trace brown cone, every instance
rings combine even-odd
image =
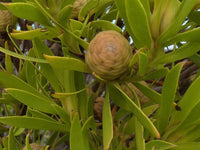
[[[115,80],[119,78],[129,71],[129,64],[132,57],[132,51],[128,41],[119,33],[115,31],[104,31],[99,33],[98,33],[92,40],[89,45],[89,47],[86,54],[86,62],[91,70],[97,74],[97,75],[103,79],[108,80]]]

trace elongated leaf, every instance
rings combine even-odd
[[[51,117],[39,111],[32,109],[29,108],[28,110],[32,115],[33,117],[38,118],[44,119],[47,120],[56,122],[56,120],[55,120]]]
[[[82,128],[82,132],[84,145],[85,147],[84,148],[85,150],[89,150],[90,148],[89,143],[90,129],[91,128],[93,127],[91,126],[95,126],[96,127],[94,118],[92,117],[94,116],[92,116],[88,118],[85,122]]]
[[[147,16],[148,22],[150,24],[151,15],[150,6],[150,1],[148,0],[140,0],[140,2],[141,2],[143,6]]]
[[[91,72],[84,62],[78,59],[77,59],[70,57],[64,57],[52,56],[44,55],[45,59],[47,60],[54,70],[58,76],[58,78],[64,78],[60,75],[62,74],[64,70],[69,70],[78,71],[82,72],[91,73]]]
[[[89,0],[80,11],[79,13],[78,20],[83,21],[86,15],[89,14],[90,11],[92,11],[92,9],[96,7],[98,5],[99,1],[95,0]]]
[[[135,118],[135,129],[136,141],[137,149],[140,150],[145,150],[145,143],[144,134],[143,136],[144,132],[144,129],[142,125],[138,120],[139,119]]]
[[[149,25],[149,20],[146,13],[144,8],[140,0],[126,0],[125,3],[127,18],[131,29],[135,36],[139,41],[141,43],[142,47],[148,47],[150,50],[151,46],[151,40],[152,42],[151,35]]]
[[[35,89],[31,86],[19,78],[13,75],[11,75],[3,71],[0,71],[0,86],[3,88],[14,88],[23,90],[28,91],[34,94],[39,96],[44,97],[44,95],[40,93]]]
[[[85,84],[86,86],[84,73],[79,72],[75,72],[74,75],[75,80],[76,90],[82,91],[83,92],[79,92],[77,95],[79,102],[79,109],[81,118],[83,122],[87,120],[86,119],[88,118],[88,102],[87,91],[83,89],[86,89]]]
[[[167,126],[168,126],[169,120],[171,113],[174,101],[175,95],[177,90],[179,77],[180,76],[180,72],[182,68],[183,65],[181,64],[179,64],[170,70],[165,79],[164,84],[162,89],[161,100],[159,113],[158,124],[160,133],[162,133]]]
[[[8,150],[17,150],[17,148],[14,135],[13,130],[13,128],[10,128],[8,138]]]
[[[26,81],[27,81],[29,85],[34,86],[32,87],[36,88],[37,78],[36,68],[35,68],[33,63],[31,62],[27,61],[24,63],[25,71]],[[35,56],[34,53],[33,49],[30,49],[28,55],[28,56],[33,57]]]
[[[114,86],[111,85],[109,89],[110,97],[113,102],[122,108],[130,112],[133,112],[134,114],[143,126],[154,136],[159,138],[160,137],[159,133],[153,124],[150,120],[134,102],[116,85]]]
[[[194,7],[198,0],[192,0],[194,1],[189,0],[185,0],[183,1],[182,1],[180,6],[179,7],[179,8],[174,17],[174,21],[173,19],[171,26],[164,32],[163,33],[158,40],[159,40],[160,43],[164,43],[169,37],[171,37],[177,33],[181,28],[182,24],[187,16],[191,11]]]
[[[41,39],[52,39],[50,38],[56,37],[60,34],[59,31],[56,30],[55,32],[55,28],[52,28],[52,31],[51,28],[46,29],[38,28],[38,29],[27,31],[22,31],[12,30],[15,32],[10,33],[12,37],[16,39],[20,39],[24,40],[24,39],[28,40],[32,40],[37,37]]]
[[[143,80],[155,80],[159,79],[163,77],[168,73],[169,69],[167,68],[162,68],[160,69],[159,69],[149,73],[143,77]]]
[[[23,55],[18,54],[14,52],[12,52],[1,47],[0,46],[0,51],[11,56],[21,59],[34,62],[44,63],[48,63],[46,60],[42,59],[41,59],[30,57]]]
[[[52,26],[52,24],[50,22],[50,21],[47,16],[46,16],[42,13],[38,7],[30,3],[25,3],[19,2],[17,3],[6,3],[5,5],[11,13],[12,12],[16,16],[23,19],[27,19],[28,20],[37,22],[43,24],[41,25]]]
[[[78,150],[80,149],[84,150],[84,145],[82,132],[81,128],[81,124],[80,123],[78,114],[76,114],[73,119],[72,124],[70,131],[70,150]],[[78,140],[78,145],[77,143]]]
[[[144,44],[140,43],[140,42],[136,37],[131,29],[130,25],[129,24],[126,12],[125,1],[121,0],[115,0],[115,3],[119,11],[120,15],[123,19],[123,20],[125,23],[126,29],[129,33],[131,37],[132,37],[134,42],[136,45],[138,49],[144,46],[142,45]]]
[[[163,44],[167,46],[168,45],[174,44],[174,43],[182,41],[193,42],[199,42],[200,40],[200,29],[199,27],[182,33],[177,34],[173,37],[166,41],[166,42]]]
[[[153,63],[154,64],[163,64],[176,61],[187,57],[191,56],[197,52],[198,52],[200,48],[200,44],[196,42],[194,43],[188,43],[182,46],[176,50],[175,50],[172,52],[157,58]]]
[[[59,81],[56,76],[56,75],[53,70],[51,66],[49,64],[45,64],[41,63],[39,64],[41,68],[40,69],[40,70],[44,76],[50,83],[52,87],[53,87],[56,92],[61,92],[61,89]],[[35,54],[38,58],[42,59],[44,58],[43,54],[52,55],[54,54],[52,52],[40,39],[36,38],[33,41],[33,46]]]
[[[180,123],[184,123],[183,122],[194,108],[199,104],[200,100],[200,94],[199,89],[200,81],[200,77],[198,77],[191,85],[188,89],[186,93],[184,95],[182,99],[178,104],[181,108],[181,111],[176,111],[172,117],[171,121],[171,125],[174,124],[175,124],[179,123],[179,126],[181,125]]]
[[[177,144],[177,146],[176,147],[169,149],[172,150],[188,150],[190,149],[193,150],[191,149],[196,150],[200,149],[200,142],[185,142],[187,143],[183,143]]]
[[[29,117],[21,116],[14,116],[10,117],[0,117],[0,122],[4,124],[6,124],[17,127],[22,128],[32,129],[45,130],[52,130],[64,132],[67,132],[66,126],[63,124],[57,123],[50,121],[45,120],[40,118]]]
[[[161,102],[161,95],[157,92],[150,88],[138,82],[137,83],[133,83],[141,92],[151,100],[157,103],[158,104],[162,103]]]
[[[35,109],[39,110],[43,112],[54,114],[56,114],[56,113],[52,105],[50,104],[53,104],[53,101],[51,101],[47,98],[41,97],[37,95],[34,95],[34,94],[23,90],[15,89],[8,88],[8,89],[5,90],[9,93],[7,94],[9,94],[15,98],[22,103],[23,103],[28,106]]]
[[[113,126],[112,117],[110,105],[109,98],[109,85],[107,85],[106,90],[106,97],[104,101],[103,110],[103,148],[104,150],[108,150],[110,146],[111,140],[112,142],[113,134]]]
[[[106,30],[114,30],[118,32],[121,32],[121,28],[120,28],[114,24],[113,25],[110,21],[102,20],[95,20],[97,21],[92,21],[90,24],[90,26],[94,27],[98,29],[101,28],[99,29]]]
[[[66,124],[66,128],[70,128],[71,124],[70,121],[70,117],[68,113],[61,107],[56,104],[52,104],[52,105],[57,113],[60,117]]]
[[[193,62],[199,67],[200,67],[200,55],[199,54],[195,54],[189,57],[189,59]]]
[[[175,144],[160,140],[153,140],[147,143],[146,144],[146,150],[150,150],[154,149],[165,150],[169,149],[172,150],[170,148],[176,147],[176,145]]]
[[[67,27],[69,19],[70,19],[73,8],[72,5],[68,5],[66,6],[62,9],[61,10],[58,14],[58,19],[62,26],[63,25],[65,27]]]
[[[26,137],[26,141],[25,139],[26,143],[26,149],[28,150],[32,150],[32,149],[29,142],[30,141],[29,136],[30,138],[30,134],[29,133]]]
[[[20,116],[14,116],[10,117],[0,117],[0,122],[4,124],[6,124],[17,127],[31,129],[48,130],[52,130],[64,132],[68,132],[67,128],[66,127],[64,124],[61,124],[57,122],[48,121],[44,119],[32,117]]]
[[[146,69],[148,64],[148,58],[146,54],[141,52],[139,55],[139,71],[140,75],[144,75],[146,73]]]

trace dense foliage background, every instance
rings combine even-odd
[[[0,59],[1,63],[0,78],[0,101],[1,105],[0,110],[0,149],[11,150],[25,149],[74,150],[97,150],[101,149],[108,150],[179,150],[200,149],[200,111],[200,94],[199,90],[200,84],[200,58],[199,54],[200,46],[200,21],[199,0],[91,0],[17,0],[9,1],[3,0],[0,4]],[[129,41],[133,54],[129,66],[129,71],[126,75],[114,80],[105,80],[90,69],[85,62],[85,56],[90,42],[98,33],[107,30],[117,31]],[[117,59],[124,56],[116,55]]]

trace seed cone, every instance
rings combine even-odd
[[[7,10],[0,10],[0,33],[5,32],[6,32],[6,28],[8,25],[12,25],[13,21],[13,15]]]
[[[78,18],[78,16],[80,11],[87,2],[87,0],[76,0],[73,5],[73,9],[72,13],[71,18]]]
[[[40,145],[36,143],[31,143],[33,144],[30,144],[31,149],[34,150],[40,150],[44,148]],[[27,150],[26,145],[23,149],[23,150]]]
[[[132,57],[132,51],[128,41],[119,33],[115,31],[105,31],[98,33],[92,40],[89,45],[89,47],[86,54],[86,62],[91,70],[97,74],[97,75],[103,79],[108,80],[115,80],[120,77],[122,76],[129,71],[129,64]]]

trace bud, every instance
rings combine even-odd
[[[73,5],[73,9],[72,13],[71,18],[78,18],[79,13],[80,11],[84,6],[87,2],[87,0],[76,0]]]
[[[151,32],[153,39],[157,39],[161,33],[163,33],[171,24],[179,7],[180,3],[178,0],[166,0],[164,1],[155,1],[154,6],[153,15],[152,13],[151,20]]]
[[[42,146],[36,143],[31,143],[33,144],[30,144],[31,149],[34,150],[42,150],[44,148]],[[23,150],[27,150],[26,145],[23,149]]]
[[[13,15],[7,10],[0,10],[0,34],[2,32],[6,32],[6,27],[12,25],[13,23]]]
[[[100,77],[105,80],[115,80],[119,78],[129,71],[129,64],[131,60],[132,56],[132,51],[131,46],[130,46],[128,41],[119,33],[115,31],[105,31],[98,33],[92,40],[89,45],[89,47],[86,54],[86,63],[93,72]]]

